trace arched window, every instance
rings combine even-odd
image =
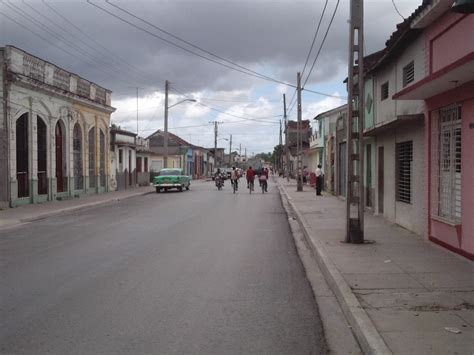
[[[89,172],[89,187],[93,189],[96,185],[95,160],[95,140],[96,142],[95,135],[95,127],[94,127],[89,130],[88,136],[89,160],[88,168]]]
[[[74,189],[79,190],[83,189],[83,170],[82,147],[82,130],[80,125],[77,122],[74,127],[73,134],[73,161],[74,183]]]
[[[18,193],[18,197],[25,197],[29,196],[29,172],[28,131],[28,114],[24,113],[16,122],[16,165],[17,173]]]
[[[55,128],[55,145],[56,167],[56,176],[57,192],[64,192],[67,188],[67,177],[65,173],[65,160],[66,156],[65,151],[65,130],[61,122],[62,121],[58,121]]]
[[[105,172],[105,135],[101,129],[100,131],[100,164],[99,168],[100,182],[101,187],[103,187],[106,185]]]
[[[47,127],[45,123],[42,118],[38,116],[37,119],[37,166],[38,188],[38,194],[43,195],[48,193],[47,172]]]

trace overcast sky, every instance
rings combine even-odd
[[[278,143],[279,121],[283,113],[282,93],[286,95],[289,108],[295,89],[283,83],[295,85],[297,72],[302,71],[326,0],[158,0],[139,1],[65,0],[3,0],[0,4],[0,45],[13,45],[113,91],[112,105],[117,108],[111,120],[125,129],[137,132],[137,112],[136,87],[138,87],[138,123],[140,136],[146,136],[163,127],[165,79],[171,81],[170,105],[187,98],[197,99],[197,103],[185,102],[169,110],[169,130],[196,145],[212,147],[214,140],[213,126],[209,125],[209,121],[220,121],[218,147],[228,147],[229,134],[233,134],[233,148],[241,145],[248,153],[269,152]],[[349,0],[341,0],[326,39],[309,77],[310,70],[338,1],[328,0],[314,48],[302,77],[305,88],[330,95],[326,96],[307,92],[302,95],[303,119],[311,119],[318,114],[343,104],[346,96],[343,81],[347,74]],[[381,49],[401,19],[391,0],[365,0],[365,37],[366,55]],[[422,0],[394,0],[402,16],[407,17],[421,4]],[[296,107],[290,111],[289,119],[296,119]],[[265,80],[255,75],[265,76],[276,81]]]

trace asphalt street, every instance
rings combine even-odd
[[[254,193],[250,195],[244,186],[234,195],[227,181],[223,191],[217,191],[212,182],[192,184],[190,191],[143,195],[108,205],[50,218],[0,232],[0,303],[0,353],[250,353],[325,353],[326,349],[322,327],[312,292],[297,254],[277,188],[270,183],[268,194]]]

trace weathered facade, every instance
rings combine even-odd
[[[110,153],[111,161],[110,159],[111,173],[111,189],[116,190],[123,190],[128,188],[132,188],[136,186],[136,161],[137,157],[136,146],[136,135],[137,134],[116,128],[111,128],[110,131]]]
[[[12,46],[0,47],[1,79],[3,88],[1,96],[3,105],[0,115],[0,165],[0,199],[2,204],[14,207],[20,205],[73,197],[78,195],[104,192],[109,190],[109,130],[110,114],[115,110],[111,106],[111,92],[89,81]]]
[[[422,78],[394,92],[394,98],[401,102],[408,100],[421,100],[425,103],[424,112],[424,134],[419,138],[425,144],[425,151],[422,158],[425,169],[423,178],[425,183],[424,196],[424,203],[426,207],[426,216],[423,220],[427,239],[469,258],[474,261],[474,190],[472,182],[474,174],[474,42],[471,37],[474,32],[474,15],[454,13],[451,8],[452,1],[441,0],[423,5],[410,22],[411,28],[423,32],[422,41],[420,45],[423,49],[423,59],[426,69]]]

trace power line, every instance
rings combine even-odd
[[[171,37],[176,39],[190,46],[203,52],[235,66],[254,74],[260,77],[265,78],[272,81],[279,82],[275,79],[265,75],[243,66],[228,59],[222,57],[213,53],[208,50],[202,48],[167,31],[132,13],[128,11],[117,5],[113,4],[108,0],[105,0],[106,3],[114,7],[136,19],[156,29],[161,32],[166,34]]]
[[[308,62],[316,39],[320,28],[328,2],[328,0],[326,0],[325,3],[321,16],[319,20],[318,25],[313,38],[304,66],[302,71],[301,74],[303,76]]]
[[[56,34],[43,24],[42,24],[37,21],[30,15],[24,12],[22,13],[20,9],[14,5],[3,2],[2,3],[26,20],[35,25],[61,42],[65,43],[69,47],[76,51],[78,53],[85,57],[84,53],[81,52],[81,48],[69,43],[60,36]],[[77,59],[77,55],[57,45],[57,44],[42,36],[38,33],[4,13],[1,14],[18,25],[23,28],[37,36],[46,42],[59,49],[69,55]],[[93,68],[104,73],[110,77],[115,77],[116,73],[111,73],[101,69],[98,65],[91,62],[83,59],[83,60]]]
[[[400,12],[396,5],[394,0],[392,0],[392,3],[396,11],[401,18],[405,21],[405,18]]]
[[[314,57],[313,63],[304,83],[302,86],[303,90],[305,86],[310,77],[313,70],[316,62],[319,56],[324,44],[334,19],[337,12],[338,7],[340,0],[338,0],[332,16],[328,26],[326,32],[320,45],[317,53],[315,59]]]
[[[232,117],[239,118],[249,121],[255,121],[262,122],[270,124],[279,124],[279,123],[272,121],[265,121],[264,119],[260,118],[249,118],[238,115],[224,111],[215,107],[208,105],[199,101],[195,101],[200,105],[206,107],[216,112],[224,114]],[[188,99],[191,99],[183,92],[175,87],[172,87],[173,90],[180,94],[184,97]],[[282,115],[276,115],[278,116],[273,116],[269,118],[279,117]]]
[[[79,36],[74,36],[91,49],[100,51],[103,54],[105,54],[110,62],[114,62],[118,65],[126,65],[130,69],[134,71],[139,75],[142,80],[145,78],[144,82],[149,80],[145,74],[141,72],[138,68],[133,65],[125,60],[115,53],[111,53],[107,48],[98,42],[91,36],[90,36],[85,32],[78,26],[74,24],[71,20],[67,18],[63,15],[51,5],[44,0],[41,2],[58,17],[69,26],[73,27],[80,34],[91,42],[95,44],[95,46],[91,46],[85,41],[79,38]]]
[[[275,79],[260,73],[256,74],[253,70],[249,69],[237,64],[232,64],[234,65],[245,68],[245,70],[240,69],[211,58],[205,56],[191,50],[167,39],[160,36],[120,16],[119,16],[100,6],[91,2],[91,0],[86,0],[88,4],[89,4],[95,7],[113,17],[127,24],[156,38],[182,50],[206,60],[230,69],[244,74],[250,76],[295,88],[296,86],[292,84]],[[310,92],[320,95],[327,96],[331,97],[332,95],[325,93],[314,91]],[[155,25],[151,24],[145,20],[142,19],[140,20],[149,25],[158,29]],[[107,3],[113,6],[117,6],[108,2]],[[139,18],[132,14],[129,16],[133,16]],[[235,62],[227,61],[230,63],[234,63]],[[213,55],[217,57],[219,56]]]

